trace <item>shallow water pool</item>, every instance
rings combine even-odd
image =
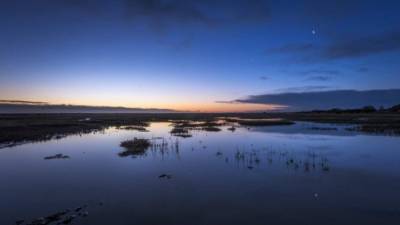
[[[101,132],[84,135],[69,136],[61,139],[0,149],[0,224],[14,224],[18,220],[24,219],[26,224],[36,219],[69,209],[68,215],[74,215],[71,224],[93,225],[160,224],[192,224],[364,224],[400,224],[400,137],[370,135],[348,132],[341,128],[327,131],[311,129],[316,124],[298,123],[293,126],[279,126],[272,128],[239,128],[232,132],[225,127],[219,132],[192,131],[193,136],[189,138],[174,137],[169,133],[172,127],[168,123],[152,123],[147,132],[111,128]],[[150,148],[144,155],[120,157],[120,142],[134,137],[150,139],[154,145],[163,146]],[[44,160],[44,157],[60,153],[70,157],[65,159]]]

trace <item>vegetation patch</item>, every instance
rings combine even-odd
[[[232,126],[228,128],[226,129],[233,132],[237,129],[234,127],[234,126]]]
[[[189,128],[187,129],[193,128],[197,128],[212,127],[216,127],[224,125],[224,124],[225,123],[212,120],[201,121],[183,120],[179,121],[174,121],[173,124],[174,127],[183,128]]]
[[[150,132],[143,126],[120,126],[122,127],[118,127],[118,129],[129,130],[135,130],[141,132]]]
[[[364,124],[356,128],[356,130],[363,132],[382,134],[393,135],[399,135],[400,133],[400,124]]]
[[[132,140],[128,140],[121,142],[120,146],[126,149],[125,150],[125,151],[119,153],[119,156],[123,157],[130,156],[142,155],[146,153],[146,151],[151,145],[150,141],[147,139],[143,139],[135,138]]]
[[[190,135],[191,138],[191,134],[189,134],[189,130],[200,130],[212,132],[216,132],[221,131],[221,129],[217,127],[220,126],[224,125],[224,122],[210,120],[204,121],[192,121],[189,120],[185,121],[174,121],[173,125],[174,127],[171,132],[175,136],[187,137]]]
[[[221,129],[217,127],[216,127],[208,126],[210,127],[205,127],[201,129],[209,132],[217,132],[221,131]]]
[[[179,137],[186,138],[192,137],[192,135],[188,133],[187,134],[181,133],[179,134],[174,134],[173,136]]]
[[[286,125],[293,125],[294,123],[294,122],[289,120],[283,119],[237,119],[239,120],[235,121],[241,125],[248,126],[269,126]]]
[[[187,128],[179,127],[175,127],[169,132],[174,136],[186,138],[192,137],[192,135],[190,134],[188,129]]]

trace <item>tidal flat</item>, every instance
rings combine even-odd
[[[119,125],[106,127],[102,130],[70,135],[38,142],[30,142],[0,149],[0,205],[0,224],[98,224],[250,224],[397,224],[400,219],[400,158],[400,137],[367,133],[351,130],[354,125],[307,122],[296,121],[294,125],[252,126],[242,126],[236,123],[219,120],[215,122],[154,122],[142,123],[148,132],[143,132],[139,129],[121,129]],[[172,130],[183,127],[190,135],[186,137],[175,136]],[[208,131],[202,127],[218,127],[220,131]]]

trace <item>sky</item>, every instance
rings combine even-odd
[[[51,104],[65,104],[173,109],[177,110],[210,112],[271,110],[295,106],[302,109],[303,105],[285,101],[272,101],[264,96],[279,96],[288,94],[333,93],[344,90],[359,91],[380,90],[387,96],[387,89],[400,89],[400,1],[339,0],[325,1],[300,0],[296,1],[248,0],[72,0],[14,0],[0,2],[0,99],[47,102]],[[396,98],[400,99],[400,93],[394,90],[390,99]],[[332,107],[316,104],[311,107]]]

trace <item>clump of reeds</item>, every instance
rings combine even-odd
[[[227,130],[234,132],[236,129],[234,126],[229,127],[231,128],[227,128]]]
[[[142,132],[148,132],[148,131],[145,127],[141,126],[125,126],[117,128],[119,129],[130,130],[134,130]]]
[[[187,134],[189,132],[188,129],[187,129],[180,127],[175,127],[169,132],[172,134]]]
[[[172,135],[180,137],[187,138],[192,137],[192,135],[190,134],[188,129],[181,127],[174,127],[170,132]]]
[[[209,126],[202,128],[203,130],[211,132],[217,132],[221,131],[221,129],[217,127]]]
[[[294,123],[294,122],[289,120],[283,119],[240,119],[236,121],[241,125],[250,126],[269,126],[286,125],[293,125]]]
[[[123,157],[131,155],[141,155],[145,153],[146,151],[151,145],[150,141],[147,139],[143,139],[135,138],[132,140],[127,140],[120,143],[120,146],[126,149],[124,151],[120,153],[118,154]]]

